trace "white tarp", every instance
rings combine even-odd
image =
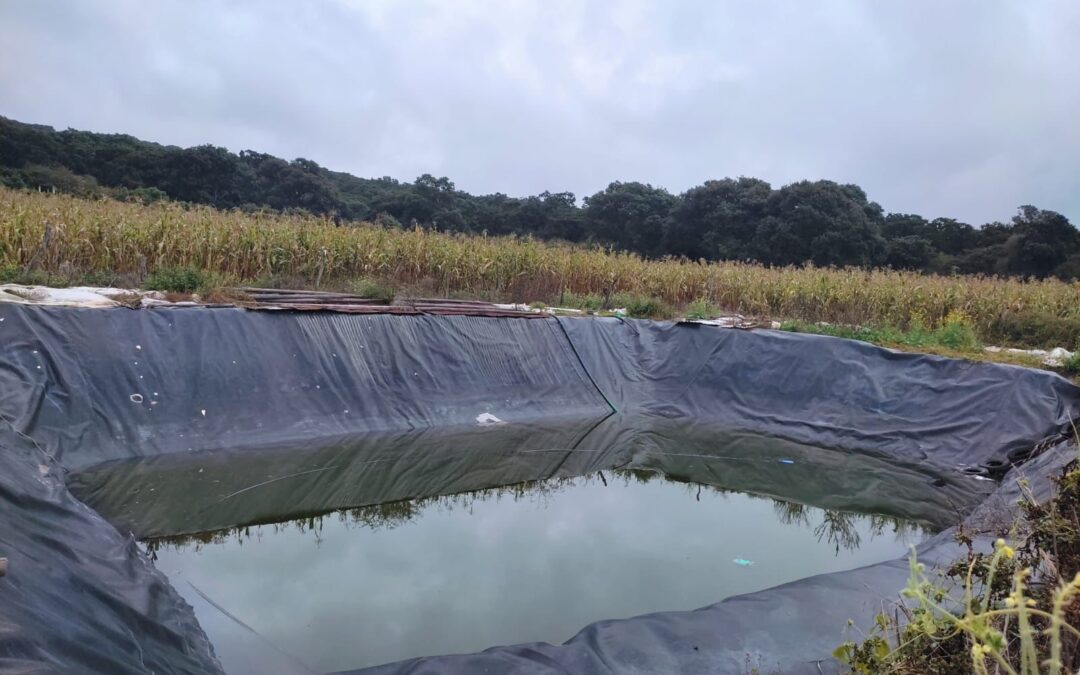
[[[137,299],[139,304],[146,305],[166,303],[164,296],[161,292],[114,288],[88,287],[54,288],[42,286],[29,286],[14,284],[2,284],[0,288],[0,302],[22,304],[81,307],[114,307],[122,305],[132,306]]]

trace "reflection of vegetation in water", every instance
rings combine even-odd
[[[861,544],[861,536],[859,526],[865,524],[872,538],[883,536],[888,529],[898,539],[905,540],[928,532],[925,526],[916,522],[879,514],[859,514],[851,512],[814,508],[799,503],[774,500],[774,508],[780,521],[785,524],[812,526],[811,512],[823,514],[821,522],[813,526],[813,530],[819,541],[826,541],[834,545],[837,553],[841,550],[856,550]]]
[[[240,544],[251,538],[259,539],[267,527],[274,533],[294,529],[300,532],[311,532],[317,541],[327,518],[336,516],[339,522],[376,529],[392,529],[412,521],[426,511],[435,509],[446,512],[463,508],[469,511],[474,503],[509,497],[515,501],[523,499],[544,500],[570,485],[588,484],[603,477],[586,476],[528,481],[469,492],[397,501],[338,510],[280,522],[260,523],[205,532],[146,539],[143,543],[152,560],[159,550],[171,548],[176,549],[191,547],[198,551],[208,544],[221,544],[234,539]]]
[[[898,539],[907,539],[926,532],[925,525],[884,515],[864,514],[816,508],[801,504],[687,481],[650,470],[636,469],[616,469],[578,477],[561,477],[530,481],[469,492],[398,501],[346,509],[276,523],[256,524],[205,532],[144,540],[147,552],[154,560],[158,551],[169,548],[178,549],[193,547],[197,551],[209,544],[220,544],[234,539],[240,544],[249,539],[261,537],[266,526],[275,533],[289,529],[312,533],[317,542],[327,518],[336,516],[339,522],[376,529],[391,529],[412,521],[426,511],[434,509],[447,512],[462,508],[471,513],[474,503],[500,499],[545,501],[568,487],[620,481],[624,486],[633,483],[646,484],[656,481],[681,485],[699,502],[703,491],[722,495],[737,494],[756,499],[771,499],[780,523],[812,528],[819,541],[827,541],[835,546],[837,552],[856,549],[862,544],[861,525],[873,539],[890,531]],[[815,524],[815,515],[821,513],[821,522]]]

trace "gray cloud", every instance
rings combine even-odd
[[[362,176],[392,176],[407,180],[425,172],[448,176],[469,192],[536,193],[546,189],[588,195],[612,180],[642,180],[680,191],[713,177],[752,175],[780,184],[808,177],[858,183],[888,210],[957,217],[975,223],[1008,218],[1019,204],[1032,203],[1080,218],[1080,6],[1075,0],[871,3],[855,0],[814,2],[522,2],[350,0],[323,3],[101,0],[11,0],[0,5],[0,114],[25,121],[133,135],[179,146],[208,143],[308,159]]]

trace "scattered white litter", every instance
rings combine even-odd
[[[1075,353],[1060,347],[1051,350],[1043,362],[1045,365],[1058,366],[1064,365],[1064,362],[1073,357]]]
[[[134,403],[142,403],[144,399],[142,395],[137,393],[129,395],[129,399]]]
[[[720,327],[725,328],[751,328],[756,325],[752,322],[747,320],[741,315],[735,314],[731,315],[723,316],[712,319],[684,319],[684,323],[690,323]]]
[[[1074,356],[1074,352],[1058,347],[1051,350],[1033,349],[1003,348],[995,346],[986,346],[983,351],[993,353],[998,353],[1003,352],[1013,354],[1022,354],[1034,357],[1040,357],[1041,364],[1053,367],[1060,367],[1066,361]]]
[[[173,304],[167,302],[163,293],[156,291],[146,291],[130,289],[93,287],[54,288],[43,286],[31,286],[15,284],[1,284],[0,289],[0,303],[90,307],[115,307],[120,305],[122,301],[129,304],[131,299],[137,298],[145,306],[156,304]]]
[[[492,414],[484,412],[478,415],[476,418],[478,425],[482,426],[486,426],[504,424],[505,422]]]
[[[203,409],[199,412],[201,412],[201,415],[205,417],[206,415],[207,414],[205,409]]]

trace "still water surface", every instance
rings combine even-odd
[[[511,488],[354,510],[311,519],[185,538],[146,542],[160,568],[191,604],[229,674],[324,672],[379,664],[417,656],[482,650],[492,645],[534,641],[563,642],[589,622],[658,611],[695,609],[732,595],[751,592],[815,574],[842,570],[900,556],[923,535],[919,526],[888,518],[840,513],[666,480],[656,474],[606,472],[578,478],[544,481]]]

